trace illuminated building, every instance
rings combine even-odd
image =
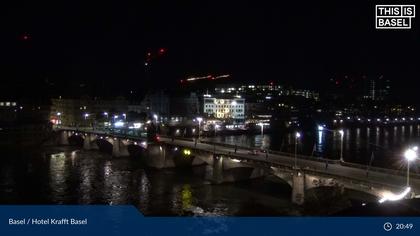
[[[15,120],[16,118],[16,114],[17,104],[15,101],[11,101],[7,100],[8,101],[0,101],[0,124],[7,123],[9,123]]]
[[[245,116],[245,99],[241,98],[232,97],[226,98],[219,98],[211,97],[211,95],[206,94],[205,96],[204,94],[203,113],[208,117],[224,120],[231,120],[235,123],[243,123]]]

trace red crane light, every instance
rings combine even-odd
[[[160,54],[162,54],[166,52],[165,48],[160,48],[159,51]]]
[[[31,39],[31,35],[27,33],[25,33],[19,36],[19,40],[25,41],[29,41]]]

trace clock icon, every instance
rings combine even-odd
[[[383,225],[384,230],[387,231],[391,231],[393,227],[391,223],[387,222]]]

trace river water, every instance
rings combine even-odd
[[[107,153],[96,151],[83,151],[76,147],[68,146],[66,147],[51,147],[34,151],[2,153],[0,169],[0,204],[105,204],[109,205],[128,204],[135,205],[144,215],[161,216],[191,215],[200,216],[215,216],[238,215],[242,216],[317,215],[328,214],[352,205],[354,201],[346,197],[335,195],[334,191],[328,196],[320,199],[325,199],[325,203],[317,203],[315,208],[309,205],[303,206],[296,206],[290,202],[291,188],[286,184],[272,177],[263,178],[235,183],[215,185],[203,179],[204,167],[197,167],[189,169],[177,169],[155,170],[146,168],[141,160],[141,156],[120,158],[113,158]]]
[[[285,183],[271,176],[263,178],[234,183],[215,185],[203,179],[205,166],[186,169],[174,169],[156,170],[145,167],[141,155],[121,158],[112,158],[110,154],[98,151],[84,151],[74,145],[64,147],[51,147],[30,151],[10,151],[0,154],[0,204],[105,204],[109,205],[126,204],[133,204],[145,215],[159,216],[166,215],[224,216],[228,215],[253,216],[327,215],[336,213],[349,207],[359,205],[363,202],[376,201],[360,193],[347,192],[343,194],[337,194],[333,191],[322,191],[316,190],[312,193],[306,193],[304,206],[297,206],[291,203],[291,188]],[[416,126],[370,127],[345,129],[343,144],[344,160],[364,164],[369,162],[372,152],[374,153],[374,165],[392,168],[405,168],[401,154],[407,146],[420,144],[420,127]],[[339,158],[341,139],[337,132],[304,132],[298,144],[298,152],[318,158],[321,156],[335,159]],[[242,135],[212,137],[213,141],[293,152],[295,139],[293,133],[280,134],[273,133],[262,135]],[[412,171],[418,172],[417,166],[413,164]],[[311,197],[316,200],[311,203]]]

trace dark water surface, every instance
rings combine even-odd
[[[204,171],[203,167],[188,169],[151,170],[144,167],[139,159],[134,157],[120,158],[113,158],[108,154],[95,151],[83,151],[70,147],[48,148],[42,153],[35,152],[23,154],[11,153],[1,155],[2,161],[0,172],[0,204],[7,204],[132,204],[136,206],[146,215],[298,215],[302,213],[290,202],[290,187],[284,184],[268,181],[261,179],[233,184],[212,185],[200,176]]]
[[[144,167],[140,157],[113,158],[108,154],[97,151],[83,151],[73,147],[51,147],[41,151],[1,154],[0,179],[0,204],[107,204],[111,205],[124,204],[134,204],[144,215],[181,215],[214,216],[236,215],[247,216],[297,215],[328,214],[341,208],[349,206],[349,200],[339,201],[334,205],[327,197],[324,205],[318,201],[315,208],[311,206],[297,206],[291,203],[291,188],[286,184],[273,177],[269,177],[229,184],[214,185],[204,180],[203,175],[205,167],[198,167],[187,169],[152,170]]]

